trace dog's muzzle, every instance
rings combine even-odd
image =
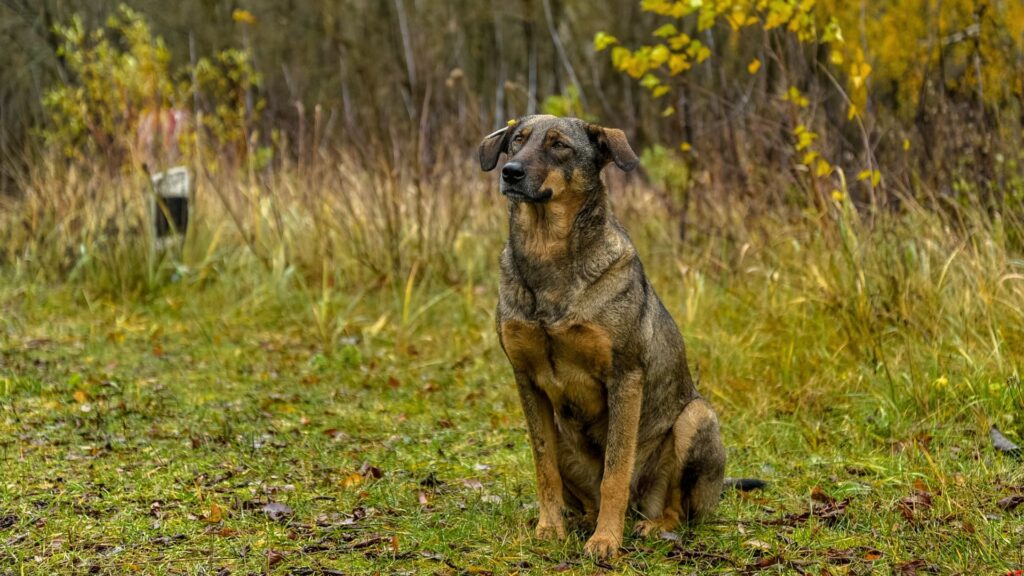
[[[550,200],[553,194],[550,189],[541,191],[537,194],[529,194],[524,190],[527,186],[526,179],[527,174],[525,169],[521,162],[512,161],[505,164],[501,172],[502,176],[501,189],[502,194],[514,200],[535,203],[541,203]]]

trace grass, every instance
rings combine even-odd
[[[675,241],[670,224],[637,207],[635,191],[618,200],[653,282],[683,330],[702,391],[718,409],[729,454],[728,475],[761,477],[771,482],[763,492],[725,494],[714,520],[658,539],[627,538],[623,557],[600,566],[581,556],[583,532],[562,543],[539,542],[531,536],[537,513],[530,452],[510,373],[492,330],[501,206],[478,198],[482,221],[451,240],[449,268],[416,263],[388,281],[359,271],[358,255],[318,261],[322,247],[301,256],[330,272],[319,277],[278,261],[287,250],[264,252],[272,265],[262,265],[253,246],[216,229],[195,229],[181,267],[159,265],[121,245],[84,249],[59,283],[44,257],[62,257],[44,240],[23,239],[23,251],[9,249],[0,290],[0,574],[379,574],[806,573],[821,574],[922,573],[1002,574],[1024,568],[1024,507],[1005,511],[996,502],[1024,491],[1022,463],[993,450],[987,434],[992,424],[1020,444],[1024,403],[1024,264],[1010,226],[967,208],[947,218],[913,205],[865,223],[849,206],[837,202],[828,215],[737,217],[740,206],[724,206],[730,225],[686,243]],[[266,245],[301,246],[301,219],[286,212]],[[125,280],[128,262],[143,262],[141,281]]]

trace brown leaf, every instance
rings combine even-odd
[[[421,506],[429,506],[430,502],[429,498],[426,492],[422,491],[418,491],[418,501]]]
[[[1002,499],[997,502],[997,506],[1003,510],[1010,512],[1014,511],[1019,506],[1024,503],[1024,495],[1017,494]]]
[[[840,501],[836,501],[819,507],[815,507],[813,511],[814,515],[816,516],[827,525],[833,525],[845,514],[850,501],[850,498]]]
[[[203,521],[209,523],[217,523],[222,521],[223,517],[223,509],[219,505],[215,503],[211,503],[210,508],[208,512],[204,514]]]
[[[267,550],[266,555],[266,559],[268,567],[272,567],[278,564],[284,560],[284,554],[281,552],[273,550]]]
[[[900,500],[897,504],[899,510],[902,516],[908,521],[912,522],[922,515],[932,507],[932,496],[928,492],[920,491],[916,491],[909,496]]]
[[[895,566],[896,572],[904,576],[917,576],[918,574],[935,573],[939,573],[939,568],[936,566],[922,559],[918,559],[896,564]]]
[[[753,563],[748,565],[745,571],[748,573],[763,570],[770,567],[784,563],[782,556],[766,556]]]
[[[571,565],[566,562],[562,562],[552,568],[552,571],[558,573],[565,572],[571,569]]]
[[[835,499],[831,496],[826,493],[821,487],[815,486],[812,490],[811,495],[811,499],[818,502],[829,504],[835,503]]]
[[[473,478],[468,478],[462,480],[463,485],[468,488],[474,490],[482,490],[484,486],[480,480]]]

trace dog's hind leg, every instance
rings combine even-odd
[[[685,421],[685,425],[677,436],[677,449],[682,458],[680,489],[681,493],[681,517],[689,521],[700,520],[708,516],[720,500],[723,487],[726,455],[721,439],[718,420],[710,406],[701,398],[690,403],[684,411],[677,425]]]
[[[640,503],[640,512],[643,519],[636,523],[633,530],[637,535],[644,536],[674,529],[680,520],[681,500],[681,487],[680,483],[681,463],[675,449],[676,435],[674,429],[666,437],[659,450],[660,456],[652,479]]]
[[[717,417],[704,399],[696,399],[686,406],[674,424],[669,442],[663,449],[657,475],[641,505],[641,512],[646,518],[636,524],[635,531],[641,535],[673,530],[682,519],[697,520],[711,512],[719,500],[724,480],[725,452],[720,437]]]

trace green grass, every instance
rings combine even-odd
[[[780,218],[679,245],[663,221],[628,218],[650,276],[683,330],[702,391],[718,409],[729,454],[727,475],[763,477],[771,486],[762,492],[726,494],[713,521],[683,529],[673,538],[627,539],[622,557],[600,566],[580,555],[587,534],[577,532],[565,543],[539,542],[531,536],[537,515],[531,456],[510,372],[493,333],[498,233],[466,239],[455,256],[467,277],[450,283],[426,273],[370,288],[304,281],[300,275],[201,245],[190,269],[142,294],[123,295],[96,281],[104,262],[95,257],[83,280],[52,284],[23,264],[8,270],[0,290],[0,574],[319,574],[335,570],[350,574],[738,573],[743,572],[833,574],[904,573],[918,559],[946,573],[999,574],[1024,567],[1024,508],[1002,511],[996,501],[1024,491],[1022,463],[993,451],[987,433],[993,423],[1021,444],[1024,352],[1024,263],[999,228],[971,219],[968,233],[953,233],[941,218],[916,210],[864,224],[847,208],[826,218]],[[273,520],[261,507],[270,502],[286,504],[292,513]],[[903,512],[900,502],[921,491],[931,502]],[[821,493],[848,504],[832,519]]]

